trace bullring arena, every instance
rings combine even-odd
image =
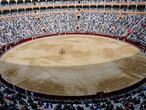
[[[0,0],[0,110],[146,110],[146,0],[64,0]]]
[[[142,52],[141,52],[135,47],[129,44],[113,39],[99,36],[87,35],[66,35],[62,36],[56,36],[45,38],[38,39],[21,44],[13,48],[4,54],[1,59],[0,72],[3,73],[2,76],[6,81],[24,89],[33,91],[43,93],[50,95],[73,96],[91,95],[95,94],[99,91],[109,92],[125,88],[136,83],[141,80],[145,77],[146,67],[146,58]],[[134,66],[138,64],[139,65],[136,69]],[[62,48],[65,52],[60,52]]]

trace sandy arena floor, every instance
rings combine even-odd
[[[47,94],[52,95],[72,96],[87,95],[91,95],[95,94],[100,91],[108,92],[118,90],[130,86],[146,77],[146,56],[142,53],[136,48],[126,43],[119,41],[113,39],[94,36],[76,35],[70,35],[66,36],[58,36],[39,39],[21,44],[13,48],[2,56],[0,66],[0,73],[2,73],[2,77],[7,81],[22,88],[29,90]],[[63,48],[65,50],[65,54],[60,54],[59,50]]]

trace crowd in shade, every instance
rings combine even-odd
[[[50,5],[56,4],[60,5],[61,4],[67,4],[65,5],[70,4],[91,4],[102,3],[106,3],[111,2],[109,3],[114,3],[121,2],[119,3],[126,2],[130,3],[133,2],[145,2],[145,0],[29,0],[31,1],[27,0],[13,0],[15,1],[11,0],[6,0],[7,1],[7,3],[2,1],[6,1],[4,0],[3,0],[1,0],[0,5],[2,7],[6,7],[10,6],[8,7],[21,6],[28,6],[41,5],[45,5],[49,4],[47,5],[52,4]],[[14,2],[11,2],[12,1]]]
[[[59,13],[55,13],[51,14],[51,13],[23,16],[15,16],[7,18],[0,18],[0,43],[7,44],[7,43],[16,42],[20,40],[32,37],[46,35],[44,34],[49,34],[72,33],[76,32],[85,33],[96,33],[106,35],[110,35],[116,37],[116,38],[121,37],[126,37],[131,40],[140,42],[141,43],[146,44],[146,15],[144,14],[122,14],[110,13],[106,13],[98,12],[100,13],[94,12],[82,12],[78,13],[73,11],[71,12]]]
[[[15,92],[8,88],[2,84],[0,84],[0,110],[146,110],[146,86],[144,85],[138,88],[127,93],[126,93],[119,95],[115,95],[108,97],[86,100],[76,100],[78,101],[69,100],[65,102],[51,99],[52,100],[50,100],[46,98],[35,97],[32,95],[33,96],[29,96],[19,93],[21,92]]]

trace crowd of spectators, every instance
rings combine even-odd
[[[18,41],[24,39],[37,36],[42,36],[46,34],[67,33],[81,32],[82,33],[96,33],[106,35],[110,35],[118,38],[119,37],[126,37],[131,40],[140,42],[141,43],[146,44],[146,21],[146,15],[144,14],[122,14],[114,13],[90,12],[86,12],[78,11],[80,12],[68,11],[70,12],[58,13],[48,13],[36,15],[19,16],[15,17],[15,16],[7,18],[0,18],[0,42],[1,44],[5,44]]]
[[[145,45],[146,43],[145,44],[146,40],[146,17],[142,19],[141,20],[137,25],[133,27],[131,31],[133,32],[129,33],[128,38],[129,39],[135,42],[140,42]]]
[[[70,100],[64,101],[53,99],[41,98],[39,97],[29,96],[22,94],[19,92],[15,92],[2,84],[0,84],[0,110],[146,110],[146,88],[145,84],[142,86],[138,88],[127,93],[126,93],[119,95],[115,95],[108,97],[97,98],[88,100],[86,99],[87,100],[80,99],[82,100]]]

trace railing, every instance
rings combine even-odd
[[[32,16],[46,14],[61,14],[69,12],[73,12],[79,14],[77,13],[85,12],[100,13],[109,13],[113,14],[111,13],[120,14],[138,14],[145,15],[146,13],[146,12],[134,12],[122,11],[118,10],[120,11],[114,10],[116,11],[110,10],[112,11],[102,10],[98,10],[91,9],[87,10],[80,10],[82,11],[74,10],[62,10],[56,11],[50,10],[41,12],[37,11],[39,12],[24,13],[19,13],[15,15],[16,14],[12,15],[14,14],[10,15],[8,15],[0,16],[0,19],[5,19],[9,18],[7,19],[12,18],[24,16]]]

